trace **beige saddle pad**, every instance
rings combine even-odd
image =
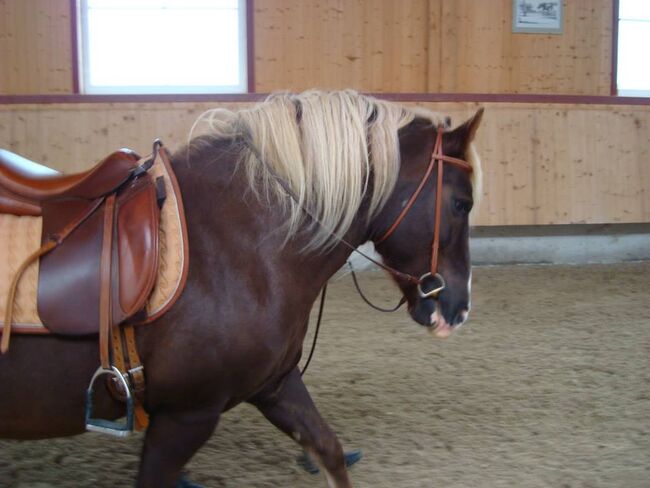
[[[187,235],[183,207],[179,189],[173,172],[169,171],[159,154],[149,171],[154,179],[163,176],[165,182],[166,198],[160,214],[159,257],[157,279],[147,304],[148,323],[163,314],[181,294],[187,274],[189,250],[187,244]],[[18,268],[28,256],[41,246],[42,217],[35,217],[0,214],[0,335],[2,330],[10,284]],[[12,325],[12,332],[38,334],[49,333],[40,320],[37,310],[37,292],[39,265],[37,260],[25,271],[18,285],[14,306]],[[71,299],[70,306],[75,306]]]

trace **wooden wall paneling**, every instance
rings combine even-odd
[[[442,15],[443,9],[443,0],[429,0],[427,17],[428,22],[427,29],[428,33],[427,54],[426,91],[431,92],[442,92],[442,87],[443,53],[442,52],[443,46],[442,39],[446,31],[444,24]]]
[[[72,65],[70,19],[70,0],[0,0],[0,94],[19,94],[72,93]]]
[[[202,103],[175,103],[159,104],[123,103],[119,104],[81,104],[0,106],[0,146],[11,150],[65,172],[82,171],[120,147],[128,147],[143,155],[149,152],[154,138],[160,137],[171,151],[181,147],[187,140],[192,123],[206,110],[214,108],[214,104]],[[222,108],[246,107],[247,103],[219,104]]]
[[[564,32],[560,35],[551,35],[511,34],[512,49],[511,62],[513,78],[511,88],[512,92],[533,92],[608,95],[610,91],[612,17],[612,0],[573,0],[564,2]]]
[[[428,30],[428,1],[411,0],[400,2],[384,1],[383,26],[375,26],[383,31],[383,37],[382,48],[384,52],[383,59],[384,69],[386,74],[382,80],[374,80],[372,91],[401,92],[423,92],[427,90],[428,53],[430,38]],[[371,43],[365,47],[365,56],[371,55],[378,49]]]
[[[471,221],[477,225],[515,225],[525,222],[532,223],[537,219],[539,210],[536,203],[536,194],[534,146],[530,143],[530,135],[536,121],[530,106],[521,105],[481,104],[486,110],[475,142],[482,161],[483,179],[483,192]],[[453,109],[460,104],[425,104],[429,108],[437,108],[442,111],[451,113],[454,126],[458,125],[471,116],[480,104],[466,104],[465,109],[459,112]],[[504,113],[506,106],[509,113]]]
[[[471,0],[448,1],[444,0],[432,0],[432,14],[438,17],[438,28],[435,32],[436,36],[431,38],[431,43],[436,44],[439,52],[438,65],[430,68],[429,86],[433,89],[444,92],[498,92],[500,87],[509,84],[507,80],[509,74],[504,62],[504,52],[509,50],[506,31],[508,12],[504,7],[504,1],[478,2]]]
[[[474,220],[478,225],[536,225],[582,223],[623,223],[650,222],[650,106],[621,107],[602,105],[558,105],[485,103],[486,112],[476,142],[483,162],[484,180],[484,195]],[[444,104],[422,103],[424,107],[452,114],[454,124],[459,124],[475,111],[477,104],[448,103]]]
[[[440,19],[431,42],[438,43],[441,54],[437,60],[439,65],[431,65],[429,71],[429,89],[445,92],[488,93],[538,93],[608,95],[610,91],[612,16],[612,0],[574,0],[564,2],[564,33],[559,35],[511,33],[512,0],[431,0],[430,15],[438,15]]]
[[[584,223],[620,223],[650,222],[650,106],[556,105],[513,103],[485,103],[486,113],[476,142],[483,161],[484,179],[484,195],[474,221],[477,225],[534,225]],[[205,110],[216,106],[210,103],[187,103],[147,104],[123,103],[116,104],[15,105],[0,107],[0,145],[68,172],[83,170],[117,148],[127,146],[143,154],[148,153],[153,138],[160,137],[173,150],[186,142],[191,124]],[[474,113],[478,105],[474,103],[418,103],[424,107],[452,115],[455,124],[459,124]],[[249,103],[218,104],[226,108],[246,107]]]
[[[511,32],[511,0],[286,0],[254,0],[254,26],[256,90],[262,92],[286,89],[301,90],[313,87],[334,88],[355,88],[362,91],[387,92],[555,93],[609,95],[612,47],[612,0],[565,0],[564,34],[560,35],[517,34]],[[0,0],[0,94],[72,93],[73,89],[70,5],[68,0]]]
[[[314,87],[327,88],[351,88],[374,92],[420,92],[426,89],[428,36],[428,2],[424,0],[407,0],[396,2],[389,0],[324,0],[319,2],[294,0],[256,0],[255,8],[256,91],[261,92],[288,89],[296,91]]]

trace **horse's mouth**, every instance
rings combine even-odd
[[[438,310],[438,306],[436,306],[436,310],[431,314],[431,319],[430,325],[427,326],[430,333],[436,337],[443,339],[449,337],[453,333],[456,328],[455,326],[449,324],[444,317]]]
[[[429,333],[438,338],[446,338],[450,336],[456,328],[454,325],[449,324],[439,310],[440,306],[438,300],[427,299],[424,301],[419,301],[413,307],[409,307],[409,313],[413,320],[426,328]]]

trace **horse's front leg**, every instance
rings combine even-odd
[[[137,488],[174,488],[180,486],[189,486],[181,482],[181,470],[195,453],[210,437],[217,425],[221,409],[216,407],[208,410],[173,413],[151,413],[150,419],[145,438],[137,484]]]
[[[270,422],[297,442],[313,457],[325,473],[330,488],[343,488],[352,486],[346,468],[343,450],[334,433],[326,423],[316,408],[300,376],[299,370],[295,368],[283,381],[279,388],[275,388],[261,393],[249,402],[257,407]]]

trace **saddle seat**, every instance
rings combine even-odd
[[[127,149],[121,149],[111,154],[87,171],[74,174],[63,174],[53,169],[25,158],[8,150],[0,149],[0,187],[17,197],[37,202],[44,202],[56,199],[72,197],[90,200],[103,196],[113,191],[128,179],[140,158],[135,152]]]

